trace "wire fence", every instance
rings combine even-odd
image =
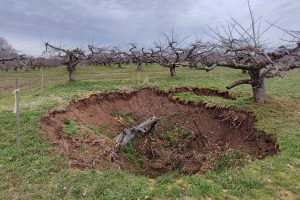
[[[3,72],[0,73],[0,94],[5,94],[14,91],[15,87],[15,82],[18,77],[19,81],[20,89],[24,91],[29,91],[42,90],[59,85],[66,84],[68,81],[68,74],[66,71],[53,69],[43,71],[15,72],[16,73],[10,72],[7,73]],[[115,69],[111,70],[111,69],[104,71],[85,68],[78,71],[75,76],[77,81],[107,81],[114,82],[121,81],[125,83],[128,82],[132,82],[143,83],[144,81],[161,79],[170,77],[168,70],[164,68],[154,69],[156,70],[150,69],[142,70],[141,72],[137,72],[134,68],[121,69],[124,71],[117,70]],[[187,76],[191,78],[199,76],[197,73],[192,73],[189,71],[181,71],[179,76]]]

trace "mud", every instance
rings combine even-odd
[[[71,102],[66,110],[52,111],[40,119],[45,132],[46,139],[61,149],[64,155],[70,159],[70,167],[83,169],[92,168],[100,170],[117,169],[123,169],[136,174],[143,174],[155,177],[170,171],[177,170],[183,174],[190,174],[203,173],[214,170],[220,165],[220,160],[233,157],[243,162],[234,162],[230,165],[237,165],[257,159],[262,159],[269,155],[273,155],[278,151],[274,140],[265,134],[258,132],[254,127],[255,119],[254,114],[234,109],[206,108],[204,104],[186,103],[178,99],[172,99],[172,93],[191,91],[199,95],[208,95],[219,96],[229,99],[234,99],[227,93],[222,93],[212,90],[196,88],[177,88],[167,92],[146,88],[136,92],[126,93],[111,93],[95,94],[85,99]],[[114,139],[123,129],[137,125],[153,115],[160,118],[154,130],[149,134],[139,135],[133,139],[131,144],[121,149],[118,153],[119,161],[112,161],[109,152],[114,146]],[[238,158],[230,155],[237,155],[238,151]]]

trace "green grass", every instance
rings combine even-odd
[[[78,124],[74,121],[70,120],[65,120],[64,122],[63,129],[63,133],[67,135],[68,136],[73,136],[80,135],[78,131],[78,127],[77,129]]]
[[[118,112],[114,113],[110,113],[113,117],[117,117],[124,121],[124,125],[126,125],[128,127],[132,127],[134,122],[133,118],[132,117],[133,113],[129,112],[130,113],[123,113]]]
[[[188,137],[190,134],[191,136],[191,131],[189,130],[187,130],[182,127],[178,125],[175,125],[173,131],[174,129],[174,132],[178,134],[180,138],[184,139]]]
[[[221,154],[219,159],[214,165],[214,172],[215,172],[219,173],[224,171],[229,168],[234,168],[243,167],[246,161],[246,158],[245,153],[239,150],[235,150],[229,154],[223,153]]]
[[[101,137],[99,136],[103,135],[103,131],[100,129],[101,130],[97,130],[94,126],[90,125],[88,125],[87,128],[91,129],[95,134],[97,137]]]
[[[78,79],[71,83],[67,83],[67,74],[65,68],[50,69],[44,70],[45,78],[45,83],[43,91],[40,90],[41,71],[0,73],[0,199],[151,199],[198,199],[210,197],[214,199],[223,199],[227,197],[234,199],[300,199],[300,193],[300,71],[292,71],[282,79],[275,78],[266,80],[268,102],[264,105],[254,104],[251,97],[251,88],[247,86],[238,87],[230,92],[239,97],[235,100],[226,100],[216,97],[202,97],[188,93],[176,95],[183,99],[206,102],[208,106],[213,105],[232,107],[253,111],[257,117],[256,127],[276,138],[280,148],[280,154],[262,160],[254,161],[242,168],[226,169],[222,168],[228,160],[221,163],[219,171],[198,176],[182,176],[175,172],[169,173],[155,179],[151,179],[145,176],[135,176],[122,170],[102,172],[91,170],[81,171],[68,169],[68,159],[62,156],[59,150],[43,139],[43,133],[38,120],[50,109],[60,109],[65,107],[70,100],[82,98],[97,92],[124,90],[136,90],[143,86],[157,87],[163,89],[181,86],[212,88],[224,91],[227,84],[247,76],[239,71],[232,70],[218,69],[208,73],[186,68],[178,68],[177,77],[171,78],[167,69],[153,65],[145,66],[140,75],[140,85],[133,65],[121,68],[97,66],[79,68],[76,74]],[[15,116],[13,112],[14,100],[13,92],[16,77],[20,78],[21,94],[21,152],[17,155],[15,141]],[[146,76],[149,80],[149,84],[143,85]]]
[[[98,137],[99,137],[103,134],[101,130],[98,131],[96,128],[90,125],[84,125],[72,120],[67,119],[64,121],[63,128],[63,133],[65,136],[76,137],[84,136],[89,133],[88,132],[92,131]]]
[[[132,154],[132,156],[135,152],[135,149],[133,147],[131,143],[128,143],[127,145],[121,148],[121,151],[124,153],[128,154]]]

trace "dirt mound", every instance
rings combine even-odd
[[[227,165],[240,165],[242,161],[247,161],[255,159],[261,159],[268,155],[274,155],[277,150],[275,143],[272,139],[263,134],[259,134],[253,126],[255,119],[252,114],[232,109],[206,108],[204,104],[185,103],[177,99],[172,99],[172,92],[185,91],[179,89],[169,92],[165,92],[147,88],[136,92],[126,93],[113,93],[95,94],[85,99],[72,102],[65,111],[53,111],[41,119],[48,140],[60,147],[65,155],[69,157],[71,167],[82,168],[95,168],[101,170],[116,168],[122,168],[136,174],[146,174],[153,177],[158,176],[168,171],[177,170],[184,174],[190,174],[201,173],[212,170],[217,170]],[[160,118],[152,133],[137,135],[130,144],[122,148],[118,153],[119,160],[115,161],[111,157],[110,151],[114,146],[114,139],[123,129],[132,127],[153,116]],[[192,89],[198,92],[202,89]],[[208,90],[202,90],[209,94]]]

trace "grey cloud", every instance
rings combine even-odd
[[[148,45],[158,38],[162,32],[166,32],[174,27],[176,31],[183,35],[188,34],[201,35],[203,30],[209,25],[213,26],[217,23],[226,23],[229,19],[229,14],[242,22],[248,22],[249,18],[246,4],[246,0],[187,0],[183,1],[175,0],[153,0],[151,1],[139,0],[34,0],[0,0],[0,36],[7,38],[13,45],[16,48],[26,53],[37,54],[41,53],[42,40],[47,40],[64,44],[70,47],[89,43],[93,41],[105,45],[124,45],[132,41],[138,42],[142,45]],[[251,3],[256,16],[263,16],[271,21],[276,19],[282,17],[279,25],[296,30],[300,30],[300,25],[297,21],[300,16],[300,2],[293,0],[252,0]],[[268,37],[275,37],[276,34],[269,34]]]

